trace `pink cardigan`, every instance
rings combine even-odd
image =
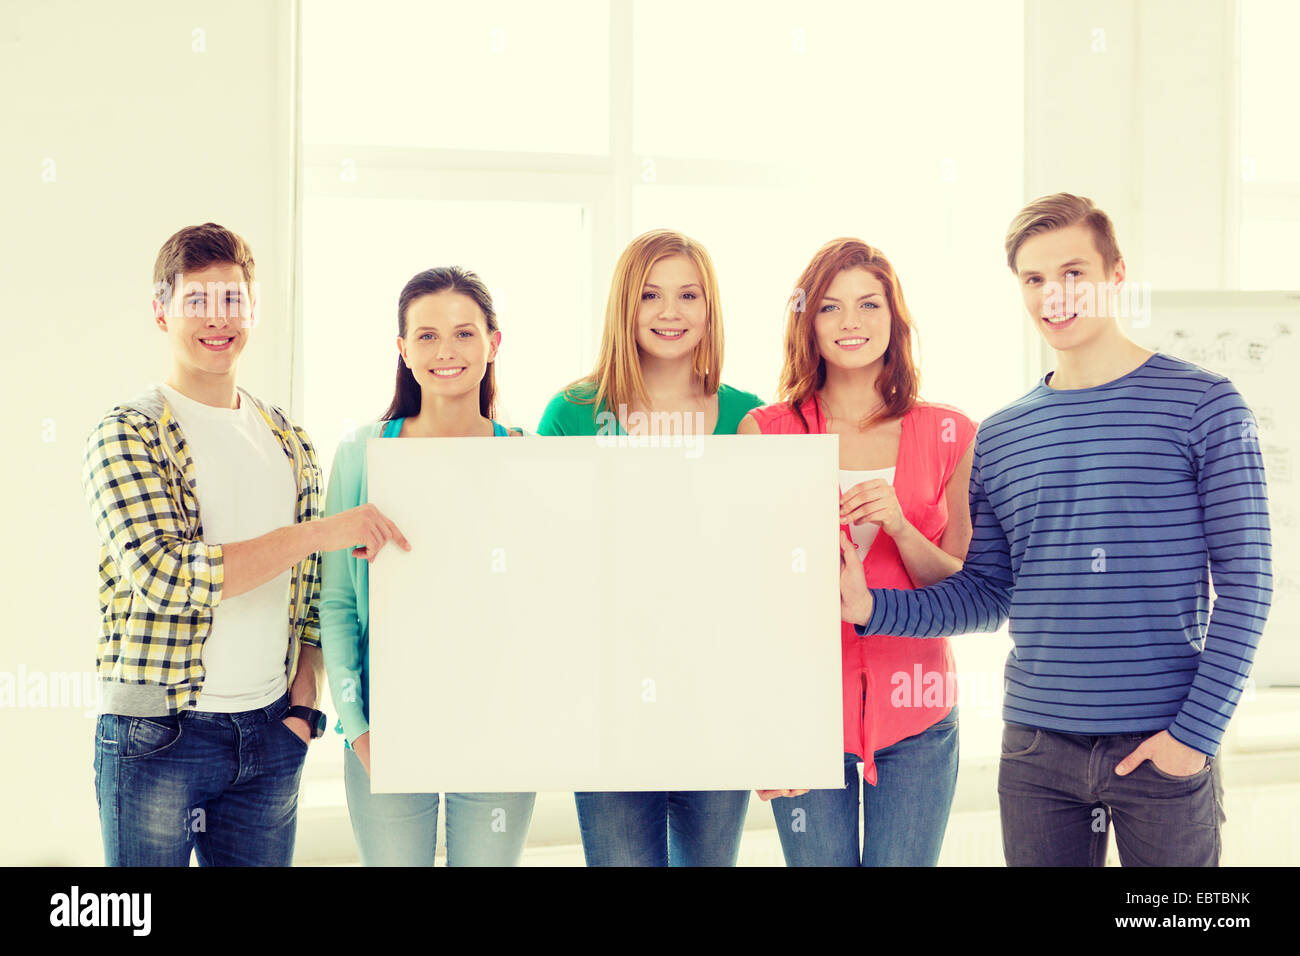
[[[875,752],[927,729],[947,716],[956,700],[956,672],[948,640],[876,635],[858,637],[852,624],[842,622],[844,750],[864,759],[864,780],[876,785]],[[893,485],[904,516],[929,540],[938,545],[948,521],[945,487],[974,436],[977,425],[955,408],[945,405],[918,402],[902,418],[900,443]],[[863,563],[867,581],[871,587],[914,589],[893,538],[883,532],[876,535]],[[763,434],[804,433],[800,420],[788,404],[777,404],[750,411]],[[825,420],[815,396],[801,406],[811,434],[825,434]]]

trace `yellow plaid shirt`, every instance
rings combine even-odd
[[[81,481],[101,541],[99,601],[103,618],[97,657],[102,712],[135,716],[162,716],[194,707],[205,676],[200,655],[222,596],[224,569],[222,544],[203,541],[194,467],[177,419],[156,386],[134,399],[114,407],[91,432],[84,449]],[[314,449],[304,430],[293,424],[279,408],[265,404],[240,387],[239,394],[262,414],[292,463],[298,484],[296,522],[312,521],[321,517],[321,472]],[[319,605],[319,553],[314,553],[292,568],[288,616],[287,682],[292,683],[302,646],[320,646]]]

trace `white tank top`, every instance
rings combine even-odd
[[[890,467],[885,469],[867,470],[840,470],[840,494],[846,494],[853,486],[872,479],[882,479],[892,485],[896,468]],[[868,551],[880,529],[880,525],[870,522],[866,522],[860,525],[849,525],[850,538],[855,545],[860,560],[865,560]]]

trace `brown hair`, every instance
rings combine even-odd
[[[778,400],[788,403],[808,432],[809,427],[800,406],[824,385],[826,376],[825,362],[818,347],[814,322],[822,299],[837,274],[846,269],[863,268],[874,275],[883,285],[891,316],[890,339],[875,386],[886,406],[862,426],[883,419],[899,417],[911,409],[917,399],[919,373],[913,361],[911,350],[913,322],[904,300],[902,290],[891,264],[879,250],[853,238],[840,238],[827,243],[817,252],[800,277],[787,309],[784,362],[780,377]]]
[[[620,406],[631,405],[635,397],[648,406],[648,398],[642,375],[636,338],[637,317],[643,290],[649,273],[656,262],[669,256],[682,255],[691,261],[700,275],[706,307],[706,330],[693,355],[693,372],[703,383],[707,396],[718,392],[723,356],[723,330],[716,273],[707,251],[697,242],[677,232],[661,229],[645,233],[632,240],[622,253],[615,268],[607,304],[601,346],[595,369],[588,375],[566,387],[565,398],[576,404],[602,404],[616,415]]]
[[[1021,245],[1029,238],[1042,233],[1072,226],[1082,222],[1091,230],[1096,248],[1101,255],[1105,269],[1109,271],[1121,257],[1112,222],[1106,213],[1096,207],[1090,199],[1067,193],[1057,193],[1037,199],[1025,206],[1011,222],[1005,240],[1007,263],[1012,272],[1016,272],[1016,256]]]
[[[254,260],[249,246],[242,237],[220,225],[209,222],[201,225],[185,227],[174,234],[162,245],[155,262],[153,279],[155,296],[167,307],[175,291],[177,275],[198,270],[217,263],[231,263],[241,268],[246,283],[251,287],[254,279]]]
[[[398,336],[405,339],[407,332],[407,314],[412,302],[426,295],[449,292],[466,296],[480,309],[489,336],[499,330],[496,312],[488,288],[475,272],[456,266],[431,268],[417,274],[406,283],[399,295],[398,312]],[[388,408],[379,418],[385,421],[418,415],[422,405],[422,388],[399,353],[397,360],[394,396]],[[489,361],[479,387],[480,414],[489,420],[494,417],[496,400],[495,361]]]

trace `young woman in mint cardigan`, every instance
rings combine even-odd
[[[542,435],[669,434],[664,422],[691,434],[734,434],[743,415],[764,403],[756,395],[721,384],[723,330],[715,272],[707,252],[696,242],[672,231],[658,230],[639,236],[625,249],[615,269],[607,306],[600,356],[595,371],[557,394],[547,406],[537,432]],[[734,866],[749,799],[748,791],[675,791],[671,792],[580,792],[575,795],[585,856],[588,866],[673,865]]]
[[[398,365],[394,399],[380,421],[361,427],[339,446],[331,471],[324,510],[329,516],[367,502],[365,441],[374,437],[502,437],[523,433],[502,427],[492,419],[495,396],[494,362],[501,338],[489,291],[474,273],[454,267],[430,269],[413,277],[400,293],[398,323]],[[439,794],[373,794],[369,788],[368,603],[368,560],[340,549],[323,555],[320,610],[323,654],[333,701],[340,716],[338,729],[345,735],[345,784],[351,820],[363,865],[432,866],[435,857]],[[531,793],[448,793],[446,823],[448,865],[516,865],[521,855],[536,796]]]

